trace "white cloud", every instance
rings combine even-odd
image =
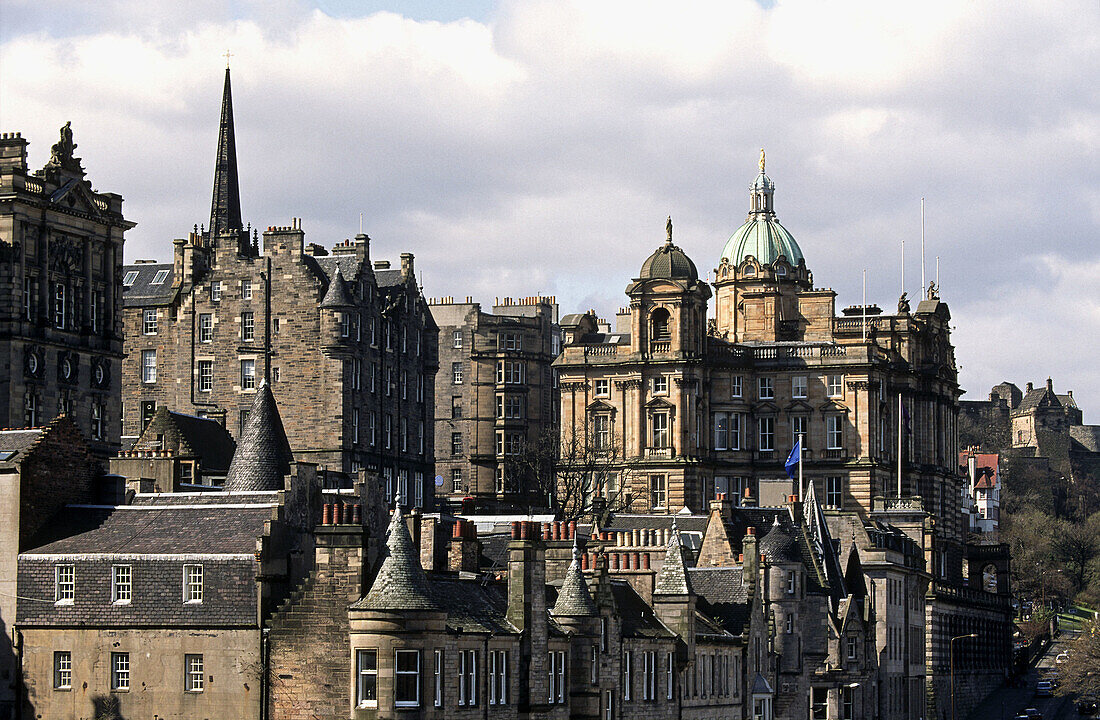
[[[859,301],[861,270],[869,267],[869,297],[889,310],[897,297],[900,241],[906,239],[910,295],[919,280],[920,197],[928,198],[928,269],[939,254],[945,299],[952,305],[964,385],[980,398],[996,382],[1054,373],[1075,389],[1088,417],[1100,421],[1100,390],[1086,357],[1097,352],[1095,288],[1100,220],[1100,20],[1089,2],[1004,4],[781,0],[767,10],[753,0],[665,2],[502,1],[487,21],[415,21],[390,11],[338,19],[298,1],[178,4],[117,0],[71,6],[51,0],[16,0],[7,8],[0,57],[0,124],[31,139],[31,164],[43,164],[60,125],[69,119],[95,185],[125,195],[127,214],[140,225],[128,234],[128,258],[167,256],[171,240],[207,218],[224,48],[231,48],[243,212],[259,227],[303,217],[311,241],[330,243],[356,233],[361,211],[377,258],[414,251],[429,296],[558,294],[564,313],[594,306],[608,316],[623,302],[622,289],[663,236],[664,216],[673,215],[677,239],[705,274],[744,215],[759,146],[767,147],[780,218],[799,240],[819,284],[837,288],[841,307]],[[1064,257],[1064,275],[1035,258]],[[1034,347],[1034,358],[997,348]]]

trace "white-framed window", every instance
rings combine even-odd
[[[362,708],[370,708],[377,707],[377,649],[356,649],[356,706]]]
[[[806,449],[808,436],[807,432],[808,422],[808,418],[803,415],[795,415],[790,417],[791,437],[791,444],[792,448],[800,439],[802,443],[802,449]]]
[[[645,651],[642,653],[643,665],[643,700],[651,701],[656,699],[657,689],[656,651]]]
[[[500,349],[510,351],[516,351],[522,349],[521,339],[520,335],[513,333],[501,333],[498,337],[498,345]]]
[[[201,392],[211,392],[213,384],[213,360],[198,360],[198,390]]]
[[[718,412],[713,414],[713,429],[714,435],[713,450],[725,450],[729,449],[729,413],[723,412]]]
[[[125,276],[123,280],[123,287],[131,287],[137,279],[138,275],[138,271],[128,271]]]
[[[770,376],[763,376],[758,378],[758,399],[764,400],[769,399],[774,399],[775,395],[774,390],[774,378]]]
[[[557,651],[557,703],[561,704],[566,701],[566,653],[563,651]]]
[[[665,474],[655,474],[650,476],[650,484],[651,502],[653,509],[663,509],[666,507],[667,495],[667,480]]]
[[[460,362],[452,362],[452,384],[457,385],[463,384],[463,364]]]
[[[839,374],[831,374],[827,376],[827,388],[828,396],[832,398],[841,397],[843,396],[843,380],[844,376]]]
[[[402,400],[407,400],[407,371],[402,370],[400,374],[400,396]]]
[[[459,705],[473,706],[477,705],[477,655],[475,650],[459,650]]]
[[[241,298],[247,300],[251,300],[253,296],[253,286],[251,278],[247,278],[240,281],[241,294]]]
[[[790,570],[787,575],[787,585],[786,590],[787,594],[791,595],[795,594],[796,590],[796,577],[797,579],[796,571]]]
[[[669,414],[664,412],[656,412],[651,415],[651,447],[656,448],[665,448],[669,447]]]
[[[453,348],[463,348],[463,334],[461,330],[454,330],[453,333]]]
[[[70,690],[72,687],[72,660],[71,651],[55,651],[53,666],[54,675],[53,688],[59,690]]]
[[[674,689],[674,652],[666,652],[666,699],[671,700],[673,699]]]
[[[522,419],[524,415],[524,399],[522,395],[508,394],[502,394],[497,396],[497,417],[501,419]]]
[[[603,714],[603,720],[613,720],[614,716],[613,704],[613,694],[612,690],[608,689],[604,691]]]
[[[622,669],[623,697],[624,701],[631,701],[632,695],[633,652],[629,650],[624,650],[622,658]]]
[[[359,408],[352,408],[352,441],[354,445],[359,443]]]
[[[461,432],[452,432],[451,437],[451,456],[457,456],[463,454],[464,448],[463,437]]]
[[[111,690],[116,691],[128,691],[130,688],[130,660],[128,652],[111,652]]]
[[[204,686],[204,660],[202,654],[185,654],[184,659],[184,692],[199,693],[203,692]]]
[[[213,315],[210,313],[200,313],[198,320],[198,325],[199,341],[205,343],[212,342],[213,328]]]
[[[413,501],[414,507],[423,507],[424,501],[424,490],[425,486],[423,473],[419,471],[414,473],[414,499]]]
[[[826,506],[830,508],[842,509],[843,478],[840,476],[830,476],[825,478],[826,502]]]
[[[489,654],[489,705],[504,705],[508,703],[508,688],[507,651],[501,650],[491,650]]]
[[[453,468],[451,471],[452,492],[458,493],[463,491],[463,470],[460,468]]]
[[[397,708],[419,707],[420,673],[420,651],[399,649],[395,651],[394,704]]]
[[[351,334],[351,312],[338,312],[337,315],[339,319],[340,327],[340,333],[342,338],[348,338]]]
[[[250,342],[254,341],[255,335],[255,324],[254,313],[251,311],[243,311],[241,314],[241,339],[245,342]]]
[[[222,294],[222,284],[220,280],[211,281],[210,288],[210,300],[213,302],[220,302]]]
[[[203,564],[185,564],[183,567],[183,602],[197,604],[203,602],[204,588]]]
[[[771,698],[763,697],[765,698],[753,698],[753,720],[772,720],[772,702]]]
[[[242,390],[253,389],[256,387],[255,367],[255,359],[242,359],[240,362],[240,378]]]
[[[731,377],[731,398],[743,398],[743,376],[738,375]]]
[[[668,377],[662,375],[652,378],[652,392],[656,395],[668,394]]]
[[[166,269],[164,269],[156,272],[153,278],[150,282],[150,285],[160,285],[164,283],[168,276],[170,271]]]
[[[847,651],[846,655],[848,660],[857,660],[857,638],[853,636],[847,636],[846,641]]]
[[[601,413],[593,416],[593,431],[594,449],[601,452],[609,450],[611,446],[611,419],[609,414]]]
[[[55,327],[61,329],[65,328],[67,297],[67,287],[62,283],[56,283],[54,287],[54,321]]]
[[[774,440],[775,442],[774,423],[775,419],[772,417],[762,417],[758,419],[758,439],[759,437],[758,449],[763,452],[775,450]]]
[[[610,379],[596,379],[594,382],[594,395],[597,397],[605,397],[609,396],[610,384]]]
[[[401,416],[400,421],[399,435],[400,433],[400,446],[401,452],[407,452],[408,448],[408,441],[407,418]]]
[[[442,674],[443,668],[443,651],[439,649],[433,651],[434,659],[434,672],[433,695],[433,702],[435,707],[441,707],[443,703],[443,678]]]
[[[132,566],[128,565],[114,565],[112,568],[112,603],[117,604],[129,604],[132,599]]]
[[[60,564],[55,567],[55,602],[58,604],[72,604],[75,600],[75,565],[71,564]]]
[[[827,449],[832,450],[839,450],[843,448],[842,439],[842,417],[839,415],[828,415],[826,418],[826,433]]]
[[[143,310],[143,334],[148,335],[156,335],[158,330],[157,319],[157,310],[154,308],[147,308]]]
[[[808,382],[807,376],[794,376],[792,379],[792,398],[801,399],[807,398]]]
[[[157,379],[157,355],[155,349],[141,350],[142,372],[142,382],[148,384],[155,383]]]

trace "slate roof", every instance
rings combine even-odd
[[[1056,394],[1051,391],[1045,386],[1026,392],[1015,412],[1021,413],[1033,410],[1039,408],[1061,408],[1062,405]]]
[[[684,557],[684,551],[681,541],[680,532],[674,523],[663,564],[656,580],[653,592],[654,595],[686,595],[692,592],[691,585],[686,572],[686,565]]]
[[[612,580],[611,588],[615,603],[616,613],[622,624],[622,633],[625,637],[646,638],[670,638],[676,636],[656,617],[652,609],[627,581],[619,580]]]
[[[378,287],[390,287],[399,286],[403,284],[401,273],[400,269],[392,269],[388,270],[375,270],[376,283]]]
[[[45,434],[45,429],[39,428],[32,429],[13,429],[0,431],[0,466],[11,466],[21,461],[24,453],[34,445]]]
[[[759,543],[758,547],[760,554],[765,556],[770,562],[777,563],[798,562],[801,558],[794,529],[789,523],[780,521],[780,515],[777,515],[771,528]]]
[[[132,506],[187,506],[200,505],[207,506],[230,505],[267,505],[273,507],[278,503],[278,491],[228,492],[199,491],[193,492],[159,493],[139,493],[134,496],[130,504]]]
[[[337,272],[347,281],[356,282],[359,278],[360,267],[365,267],[365,263],[362,263],[357,255],[349,253],[342,253],[332,255],[316,257],[312,256],[317,265],[329,282]]]
[[[249,411],[245,426],[227,473],[223,488],[228,491],[279,490],[284,487],[284,478],[289,472],[289,464],[293,458],[277,406],[269,385],[265,382],[261,382]]]
[[[589,591],[584,577],[581,573],[579,547],[574,544],[572,561],[567,569],[555,603],[552,610],[552,615],[556,617],[590,617],[598,615],[598,611]]]
[[[1079,445],[1081,450],[1095,453],[1100,451],[1100,425],[1081,425],[1079,426],[1070,426],[1069,431],[1070,437]]]
[[[323,308],[338,308],[353,307],[355,303],[347,286],[340,268],[337,265],[335,275],[331,277],[328,288],[320,305]]]
[[[421,568],[417,551],[412,542],[398,498],[388,529],[383,562],[367,594],[351,605],[352,609],[396,611],[403,610],[441,610],[440,605],[434,598],[425,574]]]
[[[198,456],[203,470],[208,473],[223,474],[228,470],[236,447],[236,443],[222,424],[214,420],[168,410],[166,406],[161,406],[134,445],[134,449],[166,449],[160,447],[156,436],[164,434],[166,443],[173,441],[167,437],[166,429],[175,429],[180,444],[176,455],[187,456]]]
[[[723,629],[735,635],[742,634],[749,620],[751,610],[750,599],[746,589],[743,585],[743,567],[701,567],[688,570],[693,589],[698,597],[697,609],[717,621]]]
[[[123,303],[125,307],[134,307],[169,304],[175,293],[173,286],[173,263],[142,263],[133,265],[124,265],[123,270],[123,277],[132,272],[138,272],[135,280],[131,285],[123,287]],[[155,285],[150,284],[158,272],[164,270],[170,271],[167,277],[162,283]]]
[[[273,506],[267,505],[228,509],[214,505],[205,507],[150,504],[139,506],[97,507],[70,506],[61,511],[32,542],[32,548],[21,555],[68,554],[114,554],[137,555],[160,554],[251,554],[255,552],[257,539],[264,531],[264,523],[272,518]]]
[[[453,575],[432,574],[429,584],[432,598],[441,610],[447,613],[445,624],[449,630],[467,633],[480,632],[499,634],[518,634],[519,630],[507,620],[506,583],[497,581],[484,583],[480,580],[462,579]]]

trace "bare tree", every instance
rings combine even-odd
[[[1060,676],[1061,684],[1059,694],[1075,694],[1082,698],[1100,699],[1100,621],[1094,620],[1085,624],[1079,636],[1068,644],[1068,657],[1060,667]]]
[[[505,477],[518,488],[522,488],[546,505],[559,517],[565,520],[594,519],[601,526],[607,524],[614,513],[628,511],[634,500],[631,484],[632,466],[623,456],[620,443],[611,435],[591,432],[576,433],[569,429],[558,430],[553,428],[526,442],[521,452],[508,458],[505,465]]]

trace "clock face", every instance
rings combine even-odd
[[[96,384],[102,385],[104,380],[105,374],[104,369],[102,365],[96,364],[94,372],[94,376]]]
[[[31,353],[27,359],[27,368],[31,375],[35,375],[38,371],[39,363],[37,355],[35,353]]]
[[[62,363],[61,369],[62,371],[62,376],[66,379],[70,379],[72,376],[72,363],[67,357]]]

